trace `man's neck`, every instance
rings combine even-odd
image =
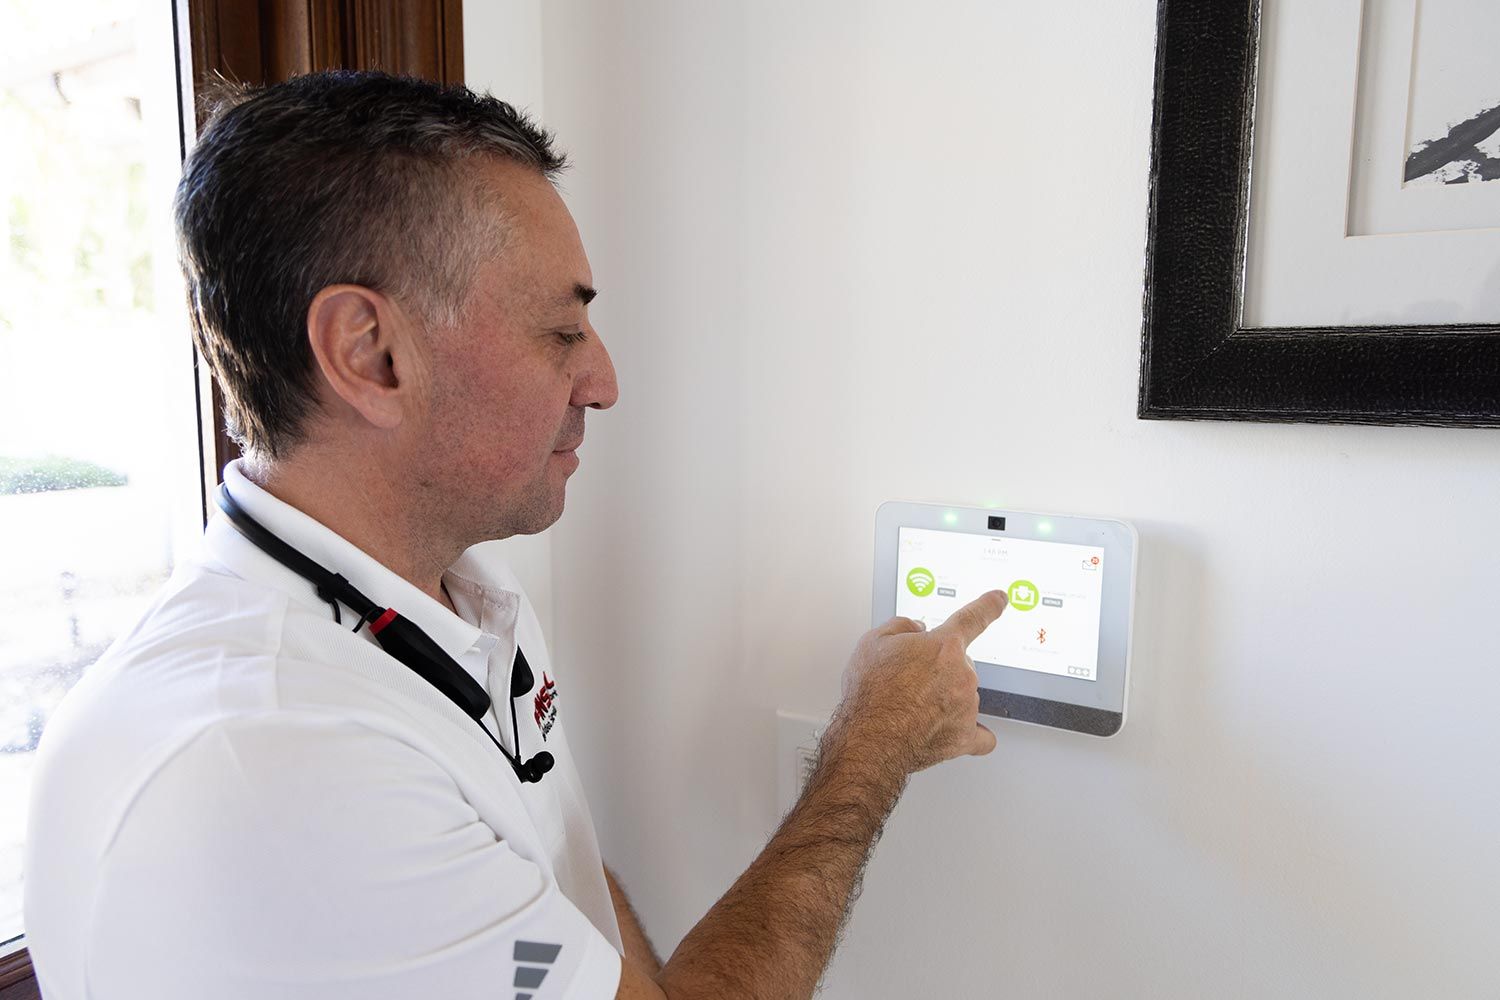
[[[455,608],[442,584],[442,575],[465,547],[460,544],[429,536],[433,518],[418,515],[420,505],[366,463],[351,463],[299,451],[293,458],[271,464],[242,463],[242,471],[257,486],[325,526],[451,610]]]

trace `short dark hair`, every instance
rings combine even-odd
[[[462,167],[475,156],[499,157],[531,166],[550,179],[567,164],[546,132],[506,102],[467,89],[374,72],[333,71],[302,76],[264,88],[226,86],[215,95],[214,108],[188,160],[176,193],[175,219],[196,344],[222,384],[230,433],[250,455],[267,459],[282,458],[300,440],[306,419],[316,404],[313,357],[305,328],[308,307],[320,289],[343,282],[361,285],[402,298],[428,323],[455,323],[482,254],[499,248],[492,202]]]

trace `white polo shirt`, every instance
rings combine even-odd
[[[465,554],[443,578],[458,616],[325,527],[254,486],[232,465],[225,478],[237,502],[262,525],[372,598],[411,619],[490,691],[495,708],[486,723],[511,752],[510,677],[518,640],[536,676],[532,693],[516,700],[521,758],[549,750],[556,764],[540,783],[524,784],[471,718],[354,626],[349,608],[338,625],[311,585],[254,547],[221,515],[209,523],[200,560],[180,568],[142,620],[88,671],[48,725],[38,754],[27,839],[24,919],[31,955],[47,1000],[196,1000],[482,998],[613,998],[619,981],[621,943],[589,812],[561,722],[569,694],[549,659],[537,618],[513,575],[480,548]]]

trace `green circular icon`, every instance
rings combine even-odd
[[[1017,580],[1011,584],[1008,590],[1008,599],[1010,608],[1017,611],[1028,611],[1034,609],[1039,601],[1039,595],[1035,584],[1028,580]]]
[[[933,591],[935,584],[935,579],[931,571],[925,568],[917,567],[909,571],[906,578],[906,585],[912,594],[919,597],[927,596]]]

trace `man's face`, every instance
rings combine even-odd
[[[438,515],[468,544],[481,540],[542,531],[562,514],[566,481],[580,462],[573,450],[583,441],[585,408],[609,408],[618,397],[614,365],[588,318],[588,302],[593,296],[591,271],[573,219],[551,183],[532,169],[498,161],[478,166],[505,216],[506,244],[478,266],[460,324],[453,329],[433,331],[430,337],[433,368],[430,410],[420,436],[422,453],[414,458]]]

